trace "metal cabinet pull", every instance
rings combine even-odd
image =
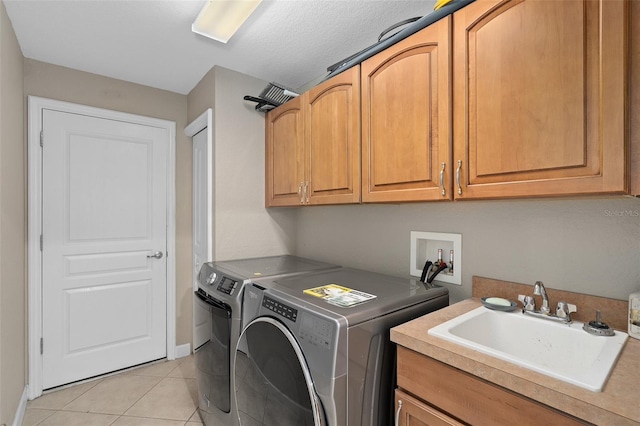
[[[398,402],[398,406],[395,417],[395,426],[399,426],[400,422],[400,416],[403,403],[403,401],[399,399]]]
[[[309,182],[307,181],[305,182],[304,191],[306,204],[309,204]]]
[[[462,195],[461,176],[462,160],[458,160],[458,167],[456,173],[456,180],[458,188],[457,193],[459,194],[457,195]]]
[[[164,256],[163,252],[159,251],[158,251],[151,255],[147,255],[147,258],[151,258],[160,259]]]
[[[440,180],[441,194],[442,196],[446,196],[446,190],[444,184],[444,176],[446,165],[445,161],[444,163],[443,161],[441,164],[442,167],[440,173]]]
[[[302,192],[303,182],[300,182],[298,186],[298,193],[300,204],[303,204],[304,202],[303,195],[302,197]]]

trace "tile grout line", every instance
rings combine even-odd
[[[123,414],[118,417],[120,417],[125,416],[127,412],[147,395],[154,389],[162,383],[162,380],[166,378],[175,368],[179,367],[179,363],[176,367],[163,376],[157,376],[155,377],[160,377],[160,380],[146,392],[142,395],[132,404],[125,410],[124,410]],[[134,416],[128,416],[131,417],[136,417]],[[155,418],[153,419],[157,419],[159,418]]]
[[[48,415],[44,418],[42,419],[33,426],[35,426],[39,425],[45,421],[47,419],[54,415],[57,411],[58,410],[47,410],[50,411],[54,411]]]
[[[127,416],[126,414],[130,409],[162,383],[164,379],[171,379],[192,380],[192,379],[182,376],[182,374],[178,377],[171,376],[172,373],[179,368],[186,361],[188,357],[183,357],[177,364],[173,369],[169,370],[164,376],[159,375],[154,377],[160,377],[160,380],[145,393],[138,398],[133,404],[126,409],[124,413],[119,416],[118,419],[121,417],[132,417],[134,418],[139,416]],[[184,426],[186,426],[189,421],[197,411],[198,409],[197,403],[194,410],[184,422]],[[142,418],[146,418],[156,420],[179,421],[181,420],[176,420],[168,419],[157,417],[139,417]],[[118,421],[116,419],[114,422]]]
[[[125,415],[128,411],[156,388],[166,379],[177,379],[187,381],[195,380],[194,378],[185,376],[181,370],[176,377],[170,375],[184,364],[188,357],[184,357],[176,363],[175,367],[164,374],[160,375],[155,375],[135,374],[134,372],[137,368],[108,375],[107,377],[112,377],[126,373],[140,377],[156,377],[160,380],[137,399],[121,414],[100,413],[89,411],[78,411],[66,409],[67,405],[68,406],[103,382],[104,378],[97,379],[93,385],[69,401],[61,407],[53,409],[47,408],[41,408],[35,407],[29,409],[36,410],[43,410],[51,412],[47,416],[37,422],[34,426],[38,426],[57,413],[63,412],[81,414],[85,414],[106,415],[115,416],[115,419],[108,425],[113,425],[120,419],[124,417],[135,418],[143,418],[152,420],[183,421],[162,418],[158,417],[135,416]],[[183,426],[186,426],[193,417],[198,411],[197,403],[194,402],[195,408],[183,422]],[[66,389],[73,387],[73,385],[69,385]],[[201,423],[199,416],[196,420]]]

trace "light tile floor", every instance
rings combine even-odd
[[[48,393],[28,403],[22,426],[108,426],[195,426],[203,424],[197,411],[197,390],[194,360],[192,356],[172,361],[164,361],[126,371],[113,375]]]

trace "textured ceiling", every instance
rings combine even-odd
[[[25,57],[179,93],[187,94],[213,66],[217,65],[294,88],[325,75],[328,66],[376,42],[381,31],[395,23],[408,18],[426,15],[433,10],[434,0],[339,0],[264,0],[241,29],[225,44],[191,33],[191,24],[204,4],[204,0],[3,0]]]

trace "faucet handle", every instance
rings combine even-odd
[[[520,295],[519,294],[518,299],[523,305],[523,309],[529,311],[534,311],[535,309],[535,299],[531,296]]]
[[[560,301],[557,305],[556,312],[556,316],[560,318],[567,318],[570,322],[570,314],[576,312],[577,312],[577,307],[576,305]]]

